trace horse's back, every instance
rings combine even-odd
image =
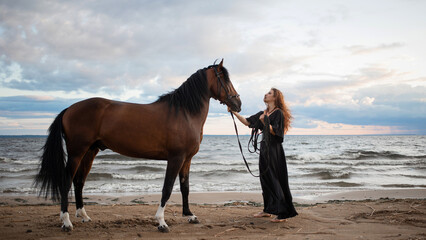
[[[107,99],[99,98],[91,98],[76,103],[70,106],[66,111],[63,117],[63,125],[64,131],[67,141],[76,141],[83,142],[87,141],[89,142],[96,138],[98,133],[98,126],[101,125],[102,117],[104,110],[110,105],[112,101]]]
[[[201,140],[199,133],[195,133],[187,118],[175,115],[159,103],[147,104],[139,104],[122,102],[99,98],[91,98],[74,104],[65,112],[63,123],[66,136],[68,140],[77,144],[82,144],[90,146],[95,143],[127,156],[148,158],[153,159],[167,159],[170,154],[176,154],[193,155],[187,151],[195,153],[198,149]]]
[[[63,121],[65,133],[67,140],[79,145],[91,146],[97,144],[122,154],[134,157],[141,157],[157,159],[166,159],[167,155],[166,150],[167,146],[167,130],[163,127],[167,125],[165,116],[159,112],[158,107],[152,104],[139,104],[122,102],[99,98],[91,98],[74,104],[67,110]]]

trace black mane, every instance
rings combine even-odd
[[[178,88],[170,92],[159,97],[159,99],[155,102],[167,102],[170,108],[173,108],[176,112],[176,113],[182,110],[191,114],[191,115],[200,113],[201,110],[204,105],[204,101],[209,99],[208,92],[208,87],[207,83],[206,70],[213,67],[217,67],[217,65],[212,65],[208,67],[199,70],[193,74]],[[226,85],[229,81],[229,77],[228,72],[223,66],[222,71],[224,77],[223,79]]]

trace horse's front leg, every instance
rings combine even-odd
[[[180,186],[182,197],[182,202],[183,210],[182,212],[183,216],[188,216],[188,222],[191,223],[199,223],[199,221],[197,217],[190,211],[189,206],[189,202],[188,198],[189,194],[189,169],[190,171],[191,158],[184,163],[184,164],[179,174]]]
[[[164,219],[164,213],[166,204],[169,199],[172,192],[174,183],[177,176],[182,166],[183,160],[183,158],[174,158],[168,160],[167,168],[166,173],[164,184],[163,186],[161,202],[159,206],[155,216],[157,220],[159,223],[158,230],[162,232],[169,232],[169,228]]]

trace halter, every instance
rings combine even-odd
[[[241,96],[238,94],[234,95],[230,95],[220,75],[222,74],[222,71],[218,72],[216,68],[214,67],[213,67],[215,74],[218,80],[218,99],[221,102],[219,103],[224,103],[227,102],[234,98]],[[220,93],[222,88],[224,89],[227,97],[227,99],[223,102],[219,99],[220,98]]]

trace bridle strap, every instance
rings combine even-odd
[[[242,156],[247,169],[248,169],[249,173],[254,177],[260,177],[260,175],[254,175],[251,170],[245,157],[243,153],[242,146],[240,141],[237,127],[234,116],[232,112],[232,110],[230,113],[233,120],[234,126],[236,133],[237,138],[240,151]]]
[[[239,97],[239,95],[238,94],[234,95],[230,95],[227,88],[226,88],[224,83],[221,77],[222,72],[216,71],[218,70],[214,67],[213,67],[216,77],[218,80],[218,94],[217,92],[218,97],[217,97],[219,100],[221,89],[223,88],[225,92],[227,97],[227,101],[231,100],[233,98]]]
[[[264,171],[258,175],[254,175],[251,170],[245,157],[243,153],[242,146],[240,141],[237,127],[233,113],[232,114],[232,110],[230,113],[233,120],[235,130],[237,138],[240,151],[247,169],[248,169],[249,173],[254,177],[260,177],[267,173],[269,170],[270,160],[269,143],[270,145],[269,138],[269,134],[266,134],[265,138],[266,142],[266,148],[265,148],[267,156],[267,166],[265,170],[266,171]],[[268,128],[269,130],[269,120],[270,119],[266,118],[265,125],[265,129]],[[249,148],[249,152],[251,152],[250,150]],[[254,141],[257,141],[257,137],[256,140]]]

